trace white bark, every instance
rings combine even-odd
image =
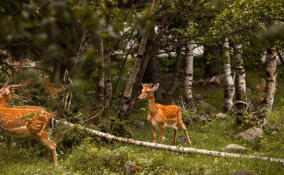
[[[101,102],[104,102],[105,98],[104,100],[105,86],[105,79],[104,62],[104,46],[103,39],[100,39],[99,44],[99,55],[101,58],[102,59],[100,63],[98,68],[99,70],[99,84],[98,93],[98,97]]]
[[[225,80],[225,84],[224,101],[224,105],[225,111],[231,111],[233,104],[233,99],[235,90],[234,83],[231,71],[231,66],[230,62],[231,62],[230,58],[229,47],[229,42],[227,38],[226,39],[223,46],[224,46],[224,66]]]
[[[251,155],[239,154],[224,152],[214,151],[189,147],[176,146],[161,144],[149,142],[146,142],[132,139],[120,137],[116,137],[116,136],[91,129],[77,125],[75,125],[66,121],[60,121],[58,122],[67,125],[71,127],[78,127],[87,131],[95,135],[111,140],[116,140],[120,142],[130,143],[135,145],[148,147],[172,151],[186,153],[195,153],[208,155],[224,157],[241,158],[254,159],[258,159],[273,162],[279,162],[284,164],[284,159],[275,158],[267,157],[255,156]]]
[[[276,82],[277,72],[276,74],[277,67],[277,63],[276,59],[277,53],[274,48],[267,50],[266,59],[266,103],[268,106],[268,110],[271,110],[273,106],[274,102],[275,93],[276,89]]]
[[[246,82],[245,77],[246,77],[244,65],[244,61],[242,57],[242,46],[243,45],[239,44],[235,46],[236,56],[237,61],[236,70],[236,100],[239,101],[247,101],[246,92]]]
[[[186,64],[186,68],[184,84],[184,88],[185,96],[186,100],[190,106],[194,107],[194,104],[192,92],[193,72],[193,65],[194,57],[193,52],[194,46],[192,41],[190,41],[187,43],[187,47]]]

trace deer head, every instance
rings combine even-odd
[[[4,85],[0,90],[0,107],[6,107],[9,102],[14,96],[14,88],[22,86],[21,84],[16,84],[12,85]]]
[[[151,82],[150,84],[146,83],[142,83],[142,87],[143,87],[142,91],[138,98],[141,99],[149,99],[154,97],[154,91],[156,91],[158,89],[159,85],[159,83],[158,83],[154,85]]]

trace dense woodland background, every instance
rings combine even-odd
[[[14,90],[17,96],[9,105],[14,106],[33,105],[45,107],[56,114],[56,119],[64,119],[71,122],[116,135],[147,141],[151,141],[151,131],[146,121],[147,101],[136,99],[142,88],[141,83],[160,83],[160,87],[155,93],[156,102],[167,105],[176,104],[182,107],[183,119],[187,126],[193,147],[223,151],[224,147],[231,143],[240,144],[247,147],[247,154],[284,158],[284,83],[283,79],[284,57],[284,3],[280,0],[191,0],[97,0],[93,1],[65,0],[0,0],[0,83],[8,80],[10,84],[22,84],[23,86]],[[52,137],[56,140],[60,163],[59,167],[53,168],[51,164],[43,164],[41,160],[44,147],[36,142],[28,149],[19,142],[13,152],[12,158],[8,160],[5,147],[6,137],[1,137],[0,173],[5,174],[72,174],[123,174],[123,166],[129,160],[141,166],[137,174],[232,174],[239,170],[245,170],[252,174],[284,174],[283,164],[262,161],[214,157],[192,154],[188,155],[137,147],[105,140],[91,135],[77,128],[73,129],[59,124],[55,129]],[[255,142],[240,139],[234,136],[253,127],[260,128],[263,133]],[[165,135],[165,144],[171,144],[172,130],[167,128]],[[186,145],[181,135],[177,145]]]

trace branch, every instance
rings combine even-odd
[[[251,155],[239,154],[224,152],[214,151],[189,147],[175,146],[162,144],[147,142],[131,139],[127,138],[119,137],[106,133],[105,133],[91,129],[77,125],[76,125],[77,126],[81,129],[88,131],[88,132],[98,136],[103,137],[110,140],[116,140],[120,142],[130,143],[135,145],[148,147],[172,151],[186,153],[195,153],[208,155],[224,157],[240,158],[255,159],[256,159],[273,162],[279,162],[283,164],[284,164],[284,159],[283,159],[268,157],[255,156]],[[76,126],[74,124],[70,123],[69,122],[60,120],[58,122],[71,127],[75,127]]]

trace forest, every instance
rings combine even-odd
[[[284,175],[284,0],[40,0],[0,0],[0,175],[166,175],[263,175]]]

